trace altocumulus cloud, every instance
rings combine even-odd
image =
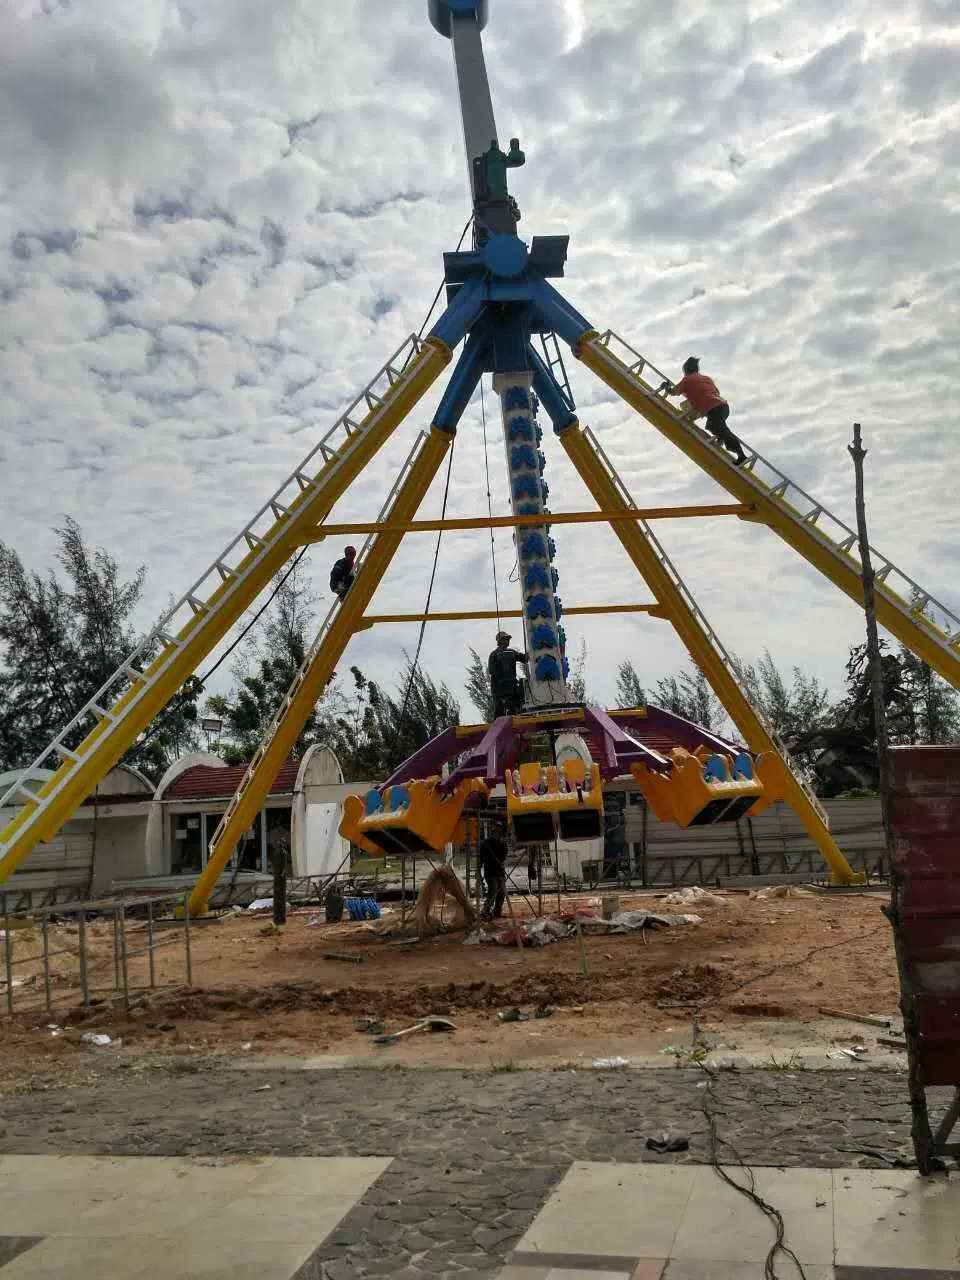
[[[466,186],[449,46],[428,27],[423,0],[367,0],[362,6],[251,0],[34,0],[0,12],[0,406],[3,536],[37,569],[50,562],[50,523],[67,511],[129,568],[148,562],[151,611],[188,586],[425,313],[439,279],[441,251],[452,248],[467,217]],[[956,252],[960,0],[759,1],[750,6],[644,0],[494,0],[486,42],[502,137],[521,136],[529,164],[514,177],[525,233],[571,233],[566,294],[600,328],[611,325],[669,373],[692,351],[718,379],[745,437],[841,515],[851,515],[850,422],[866,424],[873,540],[949,604],[960,605],[953,435],[960,281]],[[727,522],[664,526],[663,537],[717,629],[747,659],[768,645],[784,666],[799,662],[836,685],[846,643],[859,638],[857,612],[762,529]],[[578,401],[640,502],[715,500],[717,490],[579,368],[570,369]],[[683,657],[662,623],[570,620],[571,647],[587,639],[591,693],[611,698],[616,662],[628,655],[651,681]],[[607,531],[557,529],[566,602],[639,601],[646,595]],[[449,539],[440,563],[434,606],[491,608],[494,596],[488,547],[481,536]],[[485,509],[483,422],[475,402],[456,441],[449,510],[463,514]],[[377,460],[337,514],[372,516],[435,396]],[[431,546],[410,537],[375,602],[378,609],[409,608],[425,594]],[[459,690],[466,645],[488,645],[485,629],[429,629],[424,661]],[[362,636],[350,654],[376,676],[389,676],[411,632]],[[587,502],[580,483],[548,440],[548,478],[555,510]],[[495,400],[486,404],[494,509],[507,509]],[[512,603],[510,535],[496,540],[500,600]],[[320,591],[333,548],[311,553]],[[426,506],[439,510],[439,483]]]

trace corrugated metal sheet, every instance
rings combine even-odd
[[[818,874],[823,870],[823,860],[795,813],[780,801],[755,818],[705,827],[685,829],[659,822],[649,810],[646,815],[646,838],[644,850],[644,809],[629,796],[626,811],[626,837],[635,869],[645,863],[650,883],[684,883],[753,874],[762,875],[799,873]],[[879,799],[875,797],[826,801],[832,834],[855,869],[878,870],[885,854]]]
[[[228,767],[221,768],[205,766],[195,766],[186,770],[173,781],[164,796],[164,800],[190,800],[231,799],[246,773],[246,766]],[[270,789],[269,795],[290,795],[294,792],[300,761],[288,760],[281,768]]]
[[[68,823],[54,840],[36,846],[13,875],[0,888],[0,895],[7,894],[11,908],[26,895],[41,900],[65,900],[87,891],[90,881],[94,846],[92,824]],[[4,810],[0,818],[0,824],[4,823],[7,815],[15,811]]]

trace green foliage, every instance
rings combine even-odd
[[[406,657],[396,693],[390,694],[372,680],[367,685],[367,704],[363,713],[361,739],[358,745],[358,765],[363,776],[373,779],[384,779],[408,757],[434,737],[460,723],[460,707],[446,684],[436,682],[419,667],[414,669],[410,659]]]
[[[830,691],[813,676],[808,675],[795,665],[789,682],[782,676],[768,649],[764,651],[756,664],[734,663],[742,689],[752,704],[762,715],[780,739],[791,748],[794,759],[803,770],[810,770],[811,752],[804,741],[831,718]]]
[[[465,682],[465,687],[469,697],[484,723],[490,724],[494,717],[494,701],[490,685],[486,662],[475,649],[471,647]]]
[[[721,732],[726,722],[726,716],[722,705],[711,689],[703,673],[698,668],[692,671],[682,670],[677,675],[658,680],[655,684],[651,701],[669,711],[695,723],[712,732]]]
[[[571,663],[570,674],[567,679],[567,687],[572,701],[576,703],[584,703],[588,701],[585,683],[585,670],[587,659],[587,649],[585,641],[581,641],[577,656]]]
[[[205,710],[223,720],[223,734],[215,749],[229,765],[249,762],[267,732],[272,718],[303,663],[316,628],[315,597],[297,568],[288,577],[277,580],[276,593],[259,634],[248,642],[233,670],[234,684],[229,693],[209,696]],[[322,742],[341,753],[346,738],[349,742],[350,702],[333,681],[323,693],[298,735],[291,754],[299,759],[313,743]]]
[[[24,767],[34,760],[130,655],[142,639],[130,621],[142,598],[145,571],[142,566],[128,583],[121,581],[117,563],[104,549],[89,549],[75,520],[67,519],[56,529],[58,566],[43,575],[26,570],[17,552],[0,542],[0,770]],[[191,680],[123,757],[123,762],[140,768],[155,781],[174,757],[196,744],[198,681]],[[76,747],[92,726],[91,722],[67,735],[66,746]]]
[[[625,660],[618,665],[616,680],[616,696],[618,708],[625,709],[644,706],[647,701],[647,696],[639,677],[631,661]]]

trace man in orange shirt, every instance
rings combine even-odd
[[[699,372],[699,359],[690,356],[683,365],[683,378],[675,385],[666,380],[659,389],[672,396],[684,396],[692,407],[697,417],[705,417],[705,427],[719,444],[735,455],[736,464],[741,465],[747,457],[738,438],[727,425],[730,410],[727,401],[721,396],[715,383],[711,378]]]

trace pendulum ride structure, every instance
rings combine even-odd
[[[367,609],[406,533],[432,529],[513,527],[517,546],[524,640],[530,661],[523,712],[483,725],[452,728],[421,748],[381,785],[346,801],[341,833],[370,853],[438,850],[462,832],[466,814],[485,806],[493,788],[504,785],[508,819],[518,843],[595,837],[603,832],[603,786],[617,777],[632,776],[658,818],[684,827],[736,820],[782,799],[794,809],[839,884],[858,879],[830,834],[826,814],[736,680],[735,665],[653,533],[655,519],[733,516],[765,525],[859,605],[862,593],[856,534],[751,448],[738,468],[694,423],[688,406],[674,407],[659,390],[664,374],[610,331],[600,330],[566,301],[553,282],[564,275],[567,236],[518,237],[519,210],[508,189],[508,172],[526,161],[516,138],[503,150],[495,121],[482,47],[488,0],[429,0],[429,20],[453,48],[474,222],[471,248],[443,255],[447,306],[426,338],[410,337],[270,499],[0,802],[15,814],[0,834],[0,884],[40,842],[51,839],[299,549],[339,534],[366,532],[353,588],[328,614],[210,843],[208,861],[189,898],[189,913],[205,913],[218,878],[256,814],[354,633],[380,622],[423,620],[423,615],[370,616]],[[566,524],[608,522],[652,596],[648,604],[572,607],[567,614],[644,612],[671,625],[736,725],[737,740],[728,740],[653,705],[611,712],[571,703],[552,529]],[[590,429],[580,424],[561,355],[562,346],[733,497],[733,503],[681,508],[639,508]],[[484,374],[490,374],[500,402],[512,506],[511,516],[416,522],[416,512],[451,448],[459,421]],[[885,558],[875,552],[877,620],[955,687],[960,686],[960,620]],[[429,428],[418,435],[376,522],[330,524],[330,512],[460,351]],[[541,412],[596,503],[596,510],[553,514],[548,510]],[[537,758],[534,742],[572,733],[583,750],[562,760]],[[482,613],[434,614],[432,619],[489,617]]]

